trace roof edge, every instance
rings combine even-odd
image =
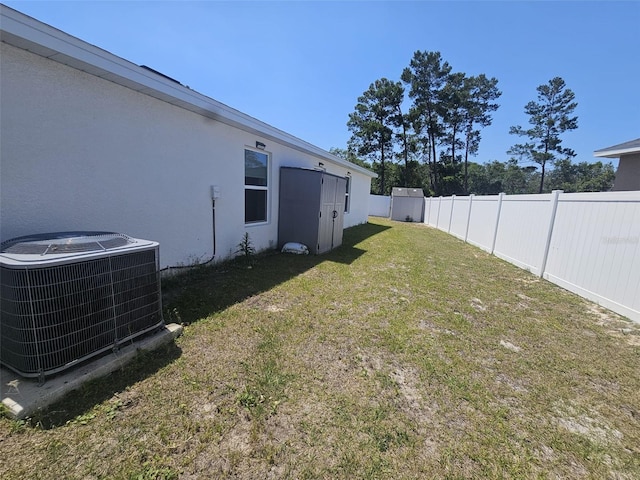
[[[610,158],[618,158],[622,155],[640,153],[640,138],[633,140],[601,149],[597,150],[593,153],[595,157]]]
[[[594,151],[593,156],[601,158],[610,158],[614,159],[626,154],[640,153],[640,148],[636,147],[637,148],[632,148],[612,150],[600,150]]]

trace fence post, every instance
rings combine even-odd
[[[464,239],[465,244],[467,241],[469,229],[471,215],[471,211],[474,195],[475,194],[471,194],[470,196],[469,194],[469,201],[468,214]]]
[[[438,228],[439,224],[440,209],[441,207],[442,196],[440,196],[438,200],[438,208],[436,220],[436,228]]]
[[[453,212],[456,195],[454,193],[451,198],[451,207],[448,226],[447,233],[451,233],[450,232],[452,221]]]
[[[551,203],[552,201],[550,218],[545,247],[543,256],[540,267],[539,277],[543,278],[549,253],[552,236],[554,227],[558,203],[560,193],[563,193],[563,190],[553,190],[552,193]]]
[[[424,199],[425,217],[424,222],[428,225],[430,224],[431,204],[431,198],[429,197],[425,197]]]
[[[493,239],[490,253],[493,254],[494,252],[497,239],[498,230],[501,213],[501,209],[504,196],[506,195],[502,191],[499,195],[495,226],[494,231]]]

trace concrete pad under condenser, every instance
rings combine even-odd
[[[4,367],[0,367],[0,396],[2,403],[8,411],[11,418],[20,419],[28,417],[37,411],[50,405],[61,398],[69,392],[78,388],[87,381],[104,376],[121,368],[134,359],[140,351],[149,351],[154,350],[178,337],[182,333],[183,327],[176,324],[168,324],[158,332],[120,348],[117,352],[111,353],[71,368],[67,371],[46,379],[44,384],[40,385],[38,379],[21,377],[16,373]]]

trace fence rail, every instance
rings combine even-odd
[[[450,234],[616,312],[640,323],[640,192],[565,193],[555,191],[549,194],[433,197],[425,198],[425,223]]]

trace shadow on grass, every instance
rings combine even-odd
[[[188,325],[252,296],[270,289],[324,262],[351,264],[366,252],[357,246],[360,242],[389,228],[385,226],[367,223],[344,230],[342,246],[321,256],[284,254],[273,251],[257,256],[251,265],[240,259],[212,266],[195,268],[176,276],[163,280],[164,323],[178,323]],[[179,357],[182,350],[172,342],[154,351],[141,353],[131,363],[108,375],[88,382],[78,389],[71,392],[61,400],[34,415],[31,419],[31,425],[46,429],[59,427],[90,411],[95,406],[111,398],[116,393],[150,376]]]
[[[350,265],[366,252],[358,247],[359,243],[391,227],[368,223],[345,229],[342,246],[322,255],[305,255],[283,254],[273,251],[256,256],[254,264],[249,264],[241,258],[219,265],[194,269],[175,277],[163,281],[163,300],[165,321],[187,325],[227,308],[252,296],[268,290],[324,262],[334,262]]]
[[[99,404],[113,397],[115,393],[123,391],[128,387],[150,376],[180,357],[182,351],[173,341],[152,351],[145,351],[138,354],[133,361],[119,369],[105,376],[88,381],[79,388],[70,392],[60,400],[33,415],[28,423],[43,429],[51,429],[61,426],[86,413]]]

